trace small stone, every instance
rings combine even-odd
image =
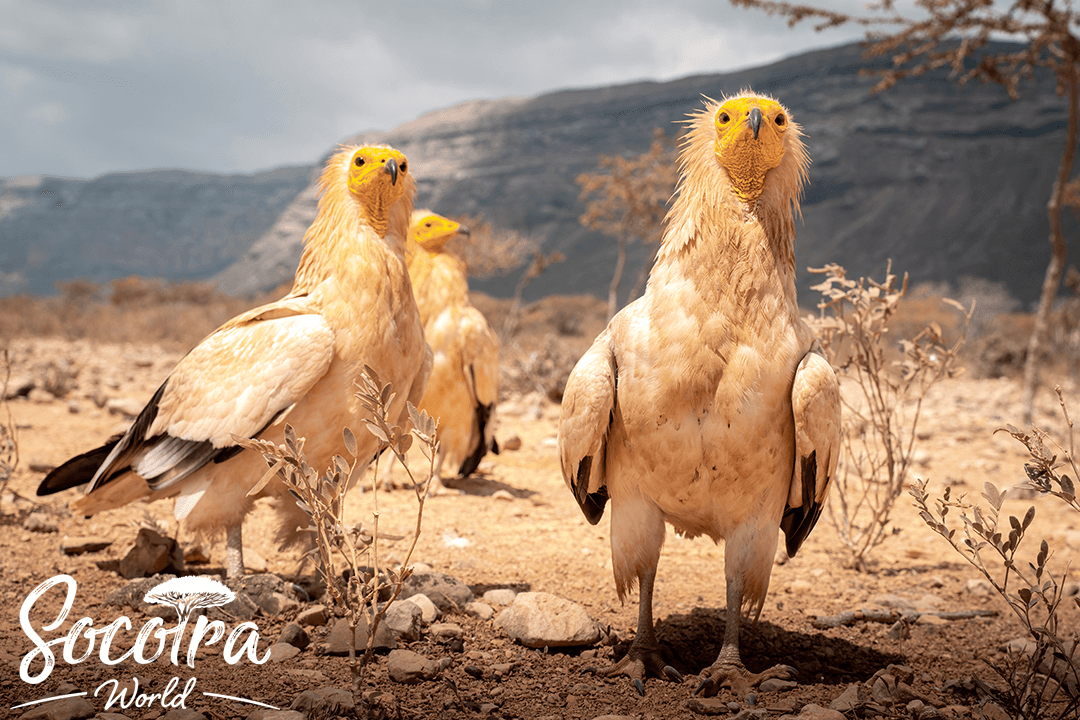
[[[81,413],[82,407],[78,400],[73,399],[68,401],[67,409],[70,414],[77,414]]]
[[[427,595],[421,593],[405,598],[405,601],[410,602],[416,605],[421,609],[423,622],[431,623],[440,617],[441,613],[438,608]]]
[[[464,634],[463,630],[459,625],[452,623],[437,623],[430,626],[429,630],[434,637],[438,639],[462,638]]]
[[[785,680],[777,678],[770,678],[760,683],[759,688],[760,692],[782,692],[797,687],[798,683],[794,681]]]
[[[308,720],[307,716],[295,710],[275,710],[259,708],[247,716],[246,720]]]
[[[968,580],[965,587],[968,593],[976,596],[985,597],[991,596],[994,592],[993,587],[989,581],[983,578]]]
[[[297,623],[289,623],[284,626],[277,641],[279,643],[286,643],[302,650],[308,646],[310,642],[310,638],[307,632]]]
[[[141,413],[144,406],[143,402],[129,398],[111,398],[106,403],[106,409],[110,414],[126,416],[133,419]]]
[[[206,715],[191,708],[174,708],[165,713],[160,720],[206,720]]]
[[[184,549],[184,560],[186,564],[207,564],[211,561],[211,557],[208,551],[200,544],[194,544]]]
[[[727,703],[718,698],[705,698],[693,697],[687,701],[687,707],[694,712],[700,714],[709,716],[724,715],[729,714],[730,710]]]
[[[442,573],[434,572],[414,572],[404,583],[401,596],[406,599],[418,594],[424,594],[443,612],[449,612],[463,607],[474,598],[470,588],[458,579]]]
[[[331,686],[314,690],[305,691],[296,697],[290,705],[289,709],[298,711],[309,718],[324,718],[342,715],[346,716],[351,715],[356,706],[351,692]]]
[[[805,580],[795,580],[788,583],[784,588],[784,593],[799,594],[809,594],[814,588],[814,584]]]
[[[119,563],[119,573],[123,578],[132,579],[151,576],[164,572],[178,574],[184,571],[183,553],[175,539],[165,537],[153,530],[144,527],[139,530],[133,546]]]
[[[288,643],[277,642],[269,647],[270,655],[270,662],[276,663],[291,659],[301,653],[300,648]]]
[[[107,538],[96,536],[75,536],[65,538],[61,543],[61,551],[68,555],[77,555],[92,552],[97,552],[110,546],[113,541]]]
[[[93,717],[96,712],[92,704],[84,697],[71,697],[52,701],[38,705],[20,715],[18,720],[82,720]]]
[[[861,684],[851,684],[836,698],[830,702],[829,708],[848,715],[854,715],[856,710],[862,707],[868,702],[868,698]]]
[[[28,469],[32,472],[37,473],[47,474],[57,467],[55,463],[43,460],[39,458],[31,458],[27,465]]]
[[[301,626],[321,626],[326,624],[329,618],[329,611],[324,605],[318,604],[309,607],[299,612],[294,621]]]
[[[815,704],[807,704],[802,709],[798,716],[799,720],[845,720],[845,716],[841,713],[835,710],[824,708]]]
[[[37,404],[48,404],[53,402],[57,399],[55,395],[43,388],[35,387],[30,390],[27,396],[30,401]]]
[[[517,595],[517,591],[507,588],[500,588],[486,591],[482,597],[483,602],[493,606],[506,606],[512,603]]]
[[[362,618],[355,631],[355,635],[351,635],[348,619],[342,618],[335,623],[328,636],[326,652],[332,655],[348,655],[351,637],[355,650],[362,651],[366,650],[368,639],[368,625],[366,618]],[[384,623],[380,622],[375,636],[374,649],[391,649],[396,648],[397,644],[392,632]]]
[[[522,446],[522,440],[517,434],[513,434],[500,440],[499,445],[501,450],[514,451],[519,450]]]
[[[508,501],[514,501],[514,496],[510,492],[504,489],[500,489],[492,494],[491,498],[495,500]]]
[[[390,652],[387,662],[387,668],[390,679],[399,683],[411,684],[424,680],[434,679],[438,672],[438,665],[426,657],[410,650],[396,649]]]
[[[57,525],[50,520],[49,516],[42,512],[34,512],[27,516],[23,522],[23,528],[32,532],[45,533],[54,533],[59,531]]]
[[[383,621],[397,637],[410,641],[419,640],[422,634],[423,624],[423,614],[421,609],[415,602],[398,600],[390,604],[385,613]]]
[[[468,603],[465,607],[465,612],[471,616],[483,620],[489,620],[494,616],[495,612],[494,608],[487,604],[482,602],[474,602]]]
[[[517,595],[513,604],[501,611],[495,619],[495,624],[506,632],[508,636],[528,647],[540,648],[545,646],[556,647],[592,645],[600,639],[599,627],[581,605],[547,593],[539,592],[528,592]]]

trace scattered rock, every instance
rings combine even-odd
[[[437,663],[418,653],[408,650],[396,649],[389,652],[387,667],[390,679],[396,682],[410,684],[425,680],[433,679],[438,675],[439,667]]]
[[[327,638],[326,645],[326,653],[333,655],[347,655],[349,652],[350,638],[355,649],[361,651],[366,650],[368,639],[368,624],[366,618],[362,619],[355,629],[355,635],[351,637],[351,631],[347,618],[341,618],[333,626]],[[397,644],[392,632],[385,622],[380,622],[375,635],[374,648],[380,650],[397,648]]]
[[[522,446],[522,440],[517,434],[513,434],[500,440],[499,445],[501,450],[514,451],[520,450]]]
[[[510,605],[518,594],[515,590],[507,588],[500,588],[486,591],[482,597],[483,602],[495,606],[505,606]]]
[[[78,400],[73,399],[68,401],[67,409],[70,414],[78,414],[82,412],[82,407]]]
[[[437,623],[430,626],[429,630],[434,637],[439,640],[460,639],[464,637],[464,631],[459,625],[452,623]]]
[[[415,572],[404,583],[401,594],[403,598],[409,598],[418,594],[424,594],[443,612],[447,612],[462,608],[473,599],[473,594],[469,587],[458,579],[442,573],[434,572]]]
[[[246,720],[308,720],[307,716],[295,710],[277,710],[258,708],[247,716]]]
[[[277,575],[263,573],[250,575],[236,580],[230,580],[225,583],[239,595],[243,593],[267,616],[273,617],[298,610],[300,605],[293,595],[291,587]],[[245,561],[249,553],[244,549]]]
[[[693,697],[686,703],[688,708],[696,713],[709,716],[726,715],[730,713],[727,703],[716,697],[706,698]]]
[[[279,642],[269,646],[270,656],[269,661],[275,663],[285,661],[291,659],[300,654],[301,649],[291,644]]]
[[[37,404],[48,404],[55,401],[58,398],[49,391],[39,387],[34,387],[29,392],[27,396],[30,401]]]
[[[770,678],[760,683],[759,688],[760,692],[780,692],[792,689],[798,686],[797,682],[788,680],[784,680],[777,678]]]
[[[106,403],[105,408],[110,414],[126,416],[133,419],[140,414],[144,406],[144,402],[130,398],[110,398]]]
[[[387,608],[383,621],[396,637],[411,641],[419,640],[422,634],[423,626],[423,612],[417,604],[411,601],[395,601]]]
[[[34,707],[20,715],[18,720],[82,720],[93,717],[96,712],[92,704],[84,697],[71,697],[58,700],[54,700]]]
[[[413,603],[421,609],[423,621],[427,623],[434,622],[441,614],[439,610],[429,597],[422,593],[407,597],[404,601]]]
[[[798,716],[788,714],[780,716],[780,720],[845,720],[845,716],[836,710],[825,708],[815,704],[806,704],[802,709]]]
[[[206,715],[191,708],[175,708],[162,715],[160,720],[206,720]]]
[[[31,458],[27,465],[28,469],[32,472],[46,474],[50,472],[57,467],[55,463],[43,460],[39,458]]]
[[[211,561],[211,557],[208,551],[200,544],[194,544],[184,549],[184,560],[186,564],[207,564]]]
[[[164,537],[155,531],[144,527],[139,530],[133,546],[119,562],[119,574],[126,579],[132,579],[151,576],[164,572],[178,574],[184,571],[184,562],[182,550],[175,539]]]
[[[11,376],[6,385],[6,391],[4,399],[13,399],[19,397],[26,397],[35,386],[35,380],[29,375]]]
[[[351,692],[336,687],[326,687],[315,690],[305,691],[296,697],[290,705],[290,709],[302,713],[309,718],[328,718],[341,715],[350,717],[356,707]]]
[[[512,501],[516,498],[508,491],[504,489],[500,489],[492,494],[491,498],[495,500],[508,501]]]
[[[814,584],[806,580],[794,580],[794,581],[787,583],[784,589],[785,593],[797,594],[801,595],[811,593],[815,587]]]
[[[471,616],[483,620],[489,620],[494,616],[495,610],[488,604],[476,601],[468,603],[465,607],[465,612]]]
[[[268,570],[267,560],[262,555],[252,548],[244,548],[243,552],[244,562],[246,572],[257,575],[266,574]]]
[[[968,580],[965,587],[968,593],[982,597],[988,597],[994,594],[993,587],[989,581],[983,578]]]
[[[107,538],[96,536],[75,536],[73,537],[66,537],[61,543],[61,549],[64,554],[71,555],[78,555],[91,552],[97,552],[110,546],[113,541]]]
[[[869,700],[865,690],[861,684],[852,684],[847,687],[842,694],[830,702],[829,708],[850,716],[854,715],[856,711],[866,705]]]
[[[550,594],[541,592],[526,592],[518,595],[510,606],[501,611],[495,619],[495,624],[502,629],[513,639],[528,647],[540,648],[545,646],[556,647],[588,645],[596,643],[600,638],[599,626],[588,614],[582,606]]]
[[[329,610],[323,605],[313,605],[299,612],[294,621],[301,626],[321,626],[326,624],[329,618]]]
[[[23,528],[32,532],[45,533],[53,533],[58,532],[58,528],[56,524],[52,522],[48,515],[42,512],[33,512],[24,519],[23,524]]]
[[[277,641],[279,643],[286,643],[302,650],[308,646],[310,642],[310,638],[307,632],[297,623],[289,623],[284,626]]]

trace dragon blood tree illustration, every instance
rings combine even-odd
[[[235,600],[235,594],[224,584],[206,577],[196,576],[187,576],[170,579],[152,588],[144,597],[144,602],[171,606],[177,611],[181,627],[186,624],[192,612],[197,609],[214,607],[224,605]]]

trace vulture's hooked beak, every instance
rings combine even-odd
[[[390,174],[392,185],[396,185],[396,181],[398,176],[398,166],[396,161],[394,158],[390,158],[384,165],[384,170]],[[755,128],[755,138],[757,133]],[[759,117],[760,119],[760,112]]]
[[[753,131],[753,138],[757,141],[763,116],[759,108],[755,107],[750,110],[748,123]]]
[[[467,237],[471,235],[469,228],[463,225],[460,225],[457,230],[457,234]]]

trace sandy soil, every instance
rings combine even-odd
[[[499,587],[548,592],[577,602],[621,640],[615,645],[547,653],[514,644],[490,623],[460,613],[446,619],[463,627],[465,655],[428,637],[407,646],[433,659],[451,658],[441,679],[406,686],[388,680],[385,657],[379,657],[367,677],[370,688],[391,693],[404,717],[587,717],[618,714],[648,718],[688,717],[697,674],[715,659],[724,628],[723,546],[669,535],[659,565],[654,606],[658,635],[674,666],[688,676],[683,684],[650,678],[640,698],[625,678],[605,679],[581,672],[586,666],[605,666],[622,654],[636,627],[637,595],[620,604],[612,582],[607,521],[589,526],[561,479],[554,453],[558,406],[536,396],[504,401],[498,437],[519,436],[522,448],[485,459],[479,475],[460,484],[462,495],[431,497],[425,508],[422,534],[413,559],[460,578],[478,592]],[[44,469],[97,445],[128,422],[93,403],[94,395],[147,400],[180,355],[155,348],[39,340],[12,342],[13,374],[40,372],[42,365],[67,359],[79,371],[77,385],[63,400],[38,394],[9,403],[19,434],[20,466],[8,489],[28,500],[7,498],[0,514],[0,716],[17,704],[64,692],[88,691],[98,712],[105,704],[92,693],[104,680],[140,676],[159,691],[172,676],[198,677],[198,690],[246,697],[284,708],[302,691],[325,686],[350,687],[347,659],[317,653],[325,628],[312,630],[313,645],[284,664],[223,663],[219,652],[201,653],[194,669],[167,664],[105,666],[93,659],[74,665],[59,659],[47,682],[31,686],[19,679],[19,664],[32,645],[19,626],[19,605],[40,582],[64,572],[78,579],[78,595],[66,624],[47,635],[54,638],[85,614],[102,626],[122,612],[104,604],[104,596],[127,581],[99,565],[128,551],[144,512],[175,532],[170,503],[132,506],[87,519],[72,516],[66,506],[75,492],[34,499]],[[799,669],[799,687],[782,692],[760,693],[755,702],[777,716],[811,702],[826,706],[851,684],[863,682],[892,663],[913,669],[912,687],[950,716],[979,716],[979,696],[950,681],[976,677],[999,682],[983,660],[1001,661],[1003,643],[1023,633],[1003,600],[968,587],[980,575],[923,524],[905,494],[894,510],[893,536],[873,554],[869,573],[846,569],[847,554],[826,512],[797,558],[774,567],[770,592],[758,625],[743,629],[743,658],[753,671],[783,662]],[[1024,447],[996,428],[1019,421],[1019,389],[1015,380],[1001,379],[951,379],[934,388],[925,405],[916,473],[938,491],[946,484],[976,497],[986,480],[1005,488],[1023,480]],[[889,638],[887,624],[867,623],[819,631],[810,624],[815,617],[889,603],[889,595],[943,611],[994,610],[997,616],[951,621],[924,616],[906,640]],[[1007,499],[1004,512],[1020,516],[1033,504],[1037,509],[1029,550],[1044,537],[1055,552],[1050,566],[1060,574],[1080,547],[1080,519],[1052,497]],[[245,524],[245,545],[265,558],[268,571],[287,578],[296,574],[298,553],[274,548],[271,508],[261,503]],[[415,521],[416,502],[410,490],[379,492],[382,530],[408,536]],[[211,718],[247,718],[254,706],[201,695],[187,704]],[[64,536],[103,535],[115,542],[102,552],[67,557],[59,549]],[[1042,393],[1036,423],[1064,438],[1056,396]],[[373,493],[353,491],[346,513],[356,522],[369,522]],[[30,532],[22,521],[34,509],[47,513],[60,528],[56,533]],[[260,636],[271,643],[290,617],[256,618]],[[514,663],[508,676],[473,678],[464,667]],[[221,543],[211,546],[211,563],[191,569],[203,574],[221,569],[224,551]],[[166,712],[159,706],[123,711],[131,718],[154,718]],[[1080,612],[1070,603],[1063,611],[1072,627],[1080,627]],[[1068,385],[1067,395],[1080,415],[1080,391]],[[390,559],[400,559],[404,543],[387,548]],[[147,619],[134,612],[131,623],[137,628]],[[42,618],[56,609],[43,602]],[[722,701],[743,700],[721,691]],[[901,705],[895,717],[910,716]]]

